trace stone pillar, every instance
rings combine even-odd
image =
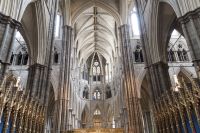
[[[45,73],[44,75],[46,67],[43,65],[39,64],[35,63],[37,64],[34,64],[29,67],[29,71],[27,83],[27,89],[31,90],[30,91],[31,96],[34,97],[42,97],[42,93],[41,95],[43,88],[44,90],[43,85],[45,83],[43,83],[45,80],[44,81],[45,77]]]
[[[75,129],[79,128],[78,125],[78,119],[79,118],[75,117]]]
[[[10,63],[10,58],[12,46],[14,42],[15,36],[17,29],[21,27],[21,24],[17,21],[13,19],[8,16],[3,15],[5,14],[0,13],[0,81],[4,76],[6,72],[7,68],[7,67]]]
[[[142,113],[141,109],[140,100],[137,93],[135,80],[134,71],[134,67],[131,59],[132,57],[131,46],[129,32],[129,26],[127,25],[123,25],[119,28],[120,32],[121,40],[122,60],[124,72],[124,79],[125,87],[124,87],[126,95],[126,104],[128,112],[128,132],[131,133],[142,133],[144,132],[143,128],[142,117]]]
[[[107,70],[108,80],[108,84],[110,81],[109,82],[110,77],[109,66],[109,65],[107,62]]]
[[[75,129],[76,128],[75,123],[75,116],[76,116],[73,112],[72,117],[72,124],[73,124],[72,128]]]
[[[198,78],[200,78],[200,8],[199,8],[195,10],[187,13],[187,14],[179,18],[179,21],[182,27],[183,33],[189,47],[191,55],[194,65],[195,66]]]
[[[59,81],[58,94],[57,96],[58,98],[55,103],[55,110],[56,114],[55,115],[56,117],[54,121],[54,132],[59,133],[64,133],[67,131],[68,119],[68,114],[70,95],[70,79],[71,63],[72,39],[72,29],[71,27],[66,25],[66,26],[63,27],[63,33],[62,48],[61,57],[60,74]]]
[[[148,69],[148,70],[150,74],[151,75],[149,75],[152,82],[152,86],[154,90],[153,91],[154,97],[156,98],[162,94],[165,90],[169,90],[171,86],[170,76],[169,75],[168,68],[169,68],[167,63],[162,62],[159,62],[152,64],[149,66],[145,68]]]

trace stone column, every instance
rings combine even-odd
[[[200,78],[200,8],[199,8],[195,10],[187,13],[187,14],[179,18],[179,21],[182,27],[183,33],[189,47],[191,55],[194,65],[195,66],[198,78]]]
[[[56,117],[54,121],[54,132],[59,133],[64,133],[67,131],[68,119],[68,114],[70,95],[70,79],[71,63],[72,39],[72,28],[69,26],[65,25],[63,28],[63,33],[62,48],[61,57],[60,74],[59,81],[58,94],[58,98],[55,103],[55,110],[56,114],[55,115]]]
[[[167,63],[161,62],[159,62],[152,64],[149,66],[145,68],[148,69],[149,73],[151,74],[149,75],[152,82],[153,90],[154,88],[153,93],[155,98],[156,98],[162,94],[165,90],[169,90],[171,86],[170,76],[169,75],[168,68],[169,68]]]
[[[134,71],[134,67],[131,58],[132,54],[131,53],[131,46],[129,32],[129,26],[127,25],[123,25],[119,28],[120,32],[121,40],[122,60],[124,72],[124,79],[125,87],[124,87],[126,95],[126,104],[128,112],[128,132],[131,133],[142,133],[144,132],[143,128],[142,117],[142,113],[141,109],[140,100],[137,93],[135,80]]]
[[[107,70],[108,80],[107,80],[109,84],[110,75],[109,68],[109,64],[107,62]]]
[[[12,46],[14,42],[15,36],[17,29],[21,27],[21,24],[17,21],[1,13],[0,14],[0,66],[1,64],[0,71],[0,81],[3,78],[6,72],[7,67],[10,63],[10,58]]]
[[[75,125],[75,116],[76,116],[73,112],[72,117],[72,124],[73,124],[72,128],[75,129],[76,128]]]
[[[29,71],[27,83],[27,89],[31,90],[30,91],[31,96],[34,97],[43,97],[41,96],[42,94],[40,93],[44,92],[42,90],[44,89],[43,86],[44,83],[42,83],[46,80],[44,80],[45,78],[45,74],[44,74],[47,67],[43,66],[45,65],[37,64],[38,63],[34,64],[29,67]]]

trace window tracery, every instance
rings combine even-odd
[[[93,96],[93,100],[100,100],[101,98],[101,93],[99,89],[98,88],[94,91]]]
[[[139,36],[140,34],[139,26],[137,14],[137,10],[136,7],[134,7],[131,13],[131,17],[130,15],[131,19],[131,27],[133,35],[134,36]]]
[[[92,67],[93,77],[93,81],[101,81],[100,74],[101,76],[101,70],[99,58],[98,59],[97,53],[96,55],[95,53],[94,60]]]
[[[55,33],[55,37],[59,37],[60,33],[59,35],[60,31],[60,27],[61,17],[58,13],[56,16],[56,20]]]

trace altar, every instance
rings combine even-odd
[[[124,129],[120,128],[113,128],[115,129],[111,128],[113,129],[109,128],[90,128],[88,129],[77,129],[73,131],[68,132],[71,133],[124,133]]]

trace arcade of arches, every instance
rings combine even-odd
[[[0,0],[0,133],[97,133],[200,133],[200,0],[13,0]]]

